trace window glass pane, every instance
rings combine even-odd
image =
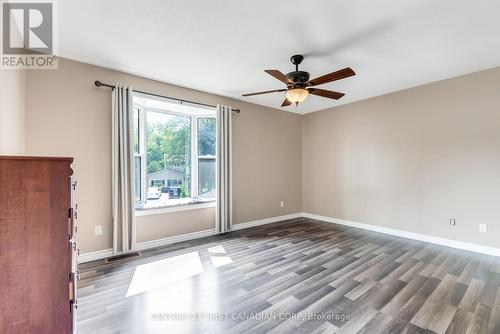
[[[139,136],[140,131],[139,130],[139,110],[138,108],[134,108],[133,116],[134,120],[134,152],[138,154],[139,152],[140,139]]]
[[[216,169],[215,158],[198,158],[198,188],[199,196],[205,198],[215,198],[216,194]]]
[[[191,169],[191,118],[186,116],[182,116],[167,114],[159,112],[148,111],[146,116],[147,118],[147,140],[146,144],[147,162],[147,182],[148,186],[147,201],[146,207],[154,207],[182,203],[181,199],[190,197]]]
[[[141,157],[135,157],[135,199],[136,203],[142,202],[141,201],[141,181],[140,183],[141,177]]]
[[[216,152],[216,118],[198,118],[198,156],[215,156]]]

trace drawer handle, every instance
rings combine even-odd
[[[69,300],[72,304],[76,299],[76,290],[75,277],[74,273],[70,273],[69,276]]]

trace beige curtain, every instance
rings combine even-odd
[[[228,106],[217,105],[217,154],[216,158],[217,162],[217,199],[216,222],[216,231],[219,233],[224,233],[232,230],[232,188],[231,184],[232,174],[232,165],[231,161],[232,157],[231,147],[232,141],[232,108]]]
[[[125,87],[121,85],[116,85],[113,90],[112,95],[112,194],[113,216],[113,254],[116,255],[135,251],[136,237],[135,211],[134,166],[133,137],[133,93],[131,87]]]

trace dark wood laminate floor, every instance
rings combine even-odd
[[[79,286],[78,330],[80,334],[93,333],[404,333],[500,333],[500,258],[493,257],[352,228],[303,219],[297,219],[173,245],[144,253],[142,257],[107,265],[100,261],[82,265]]]

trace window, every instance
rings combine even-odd
[[[164,187],[165,185],[165,180],[160,180],[152,179],[150,183],[150,186],[153,187]]]
[[[216,150],[216,122],[214,118],[198,118],[197,130],[198,132],[198,155],[197,159],[198,167],[198,193],[200,197],[215,197],[216,179],[216,162],[215,158]]]
[[[140,111],[138,108],[134,108],[134,152],[135,158],[134,156],[135,162],[134,160],[135,168],[135,198],[136,202],[141,202],[143,197],[141,184],[142,166],[142,157],[140,147],[141,146],[139,120],[140,115]]]
[[[215,200],[216,192],[216,129],[215,108],[197,108],[144,97],[138,94],[134,99],[134,138],[135,160],[136,209],[143,209],[210,201]]]

